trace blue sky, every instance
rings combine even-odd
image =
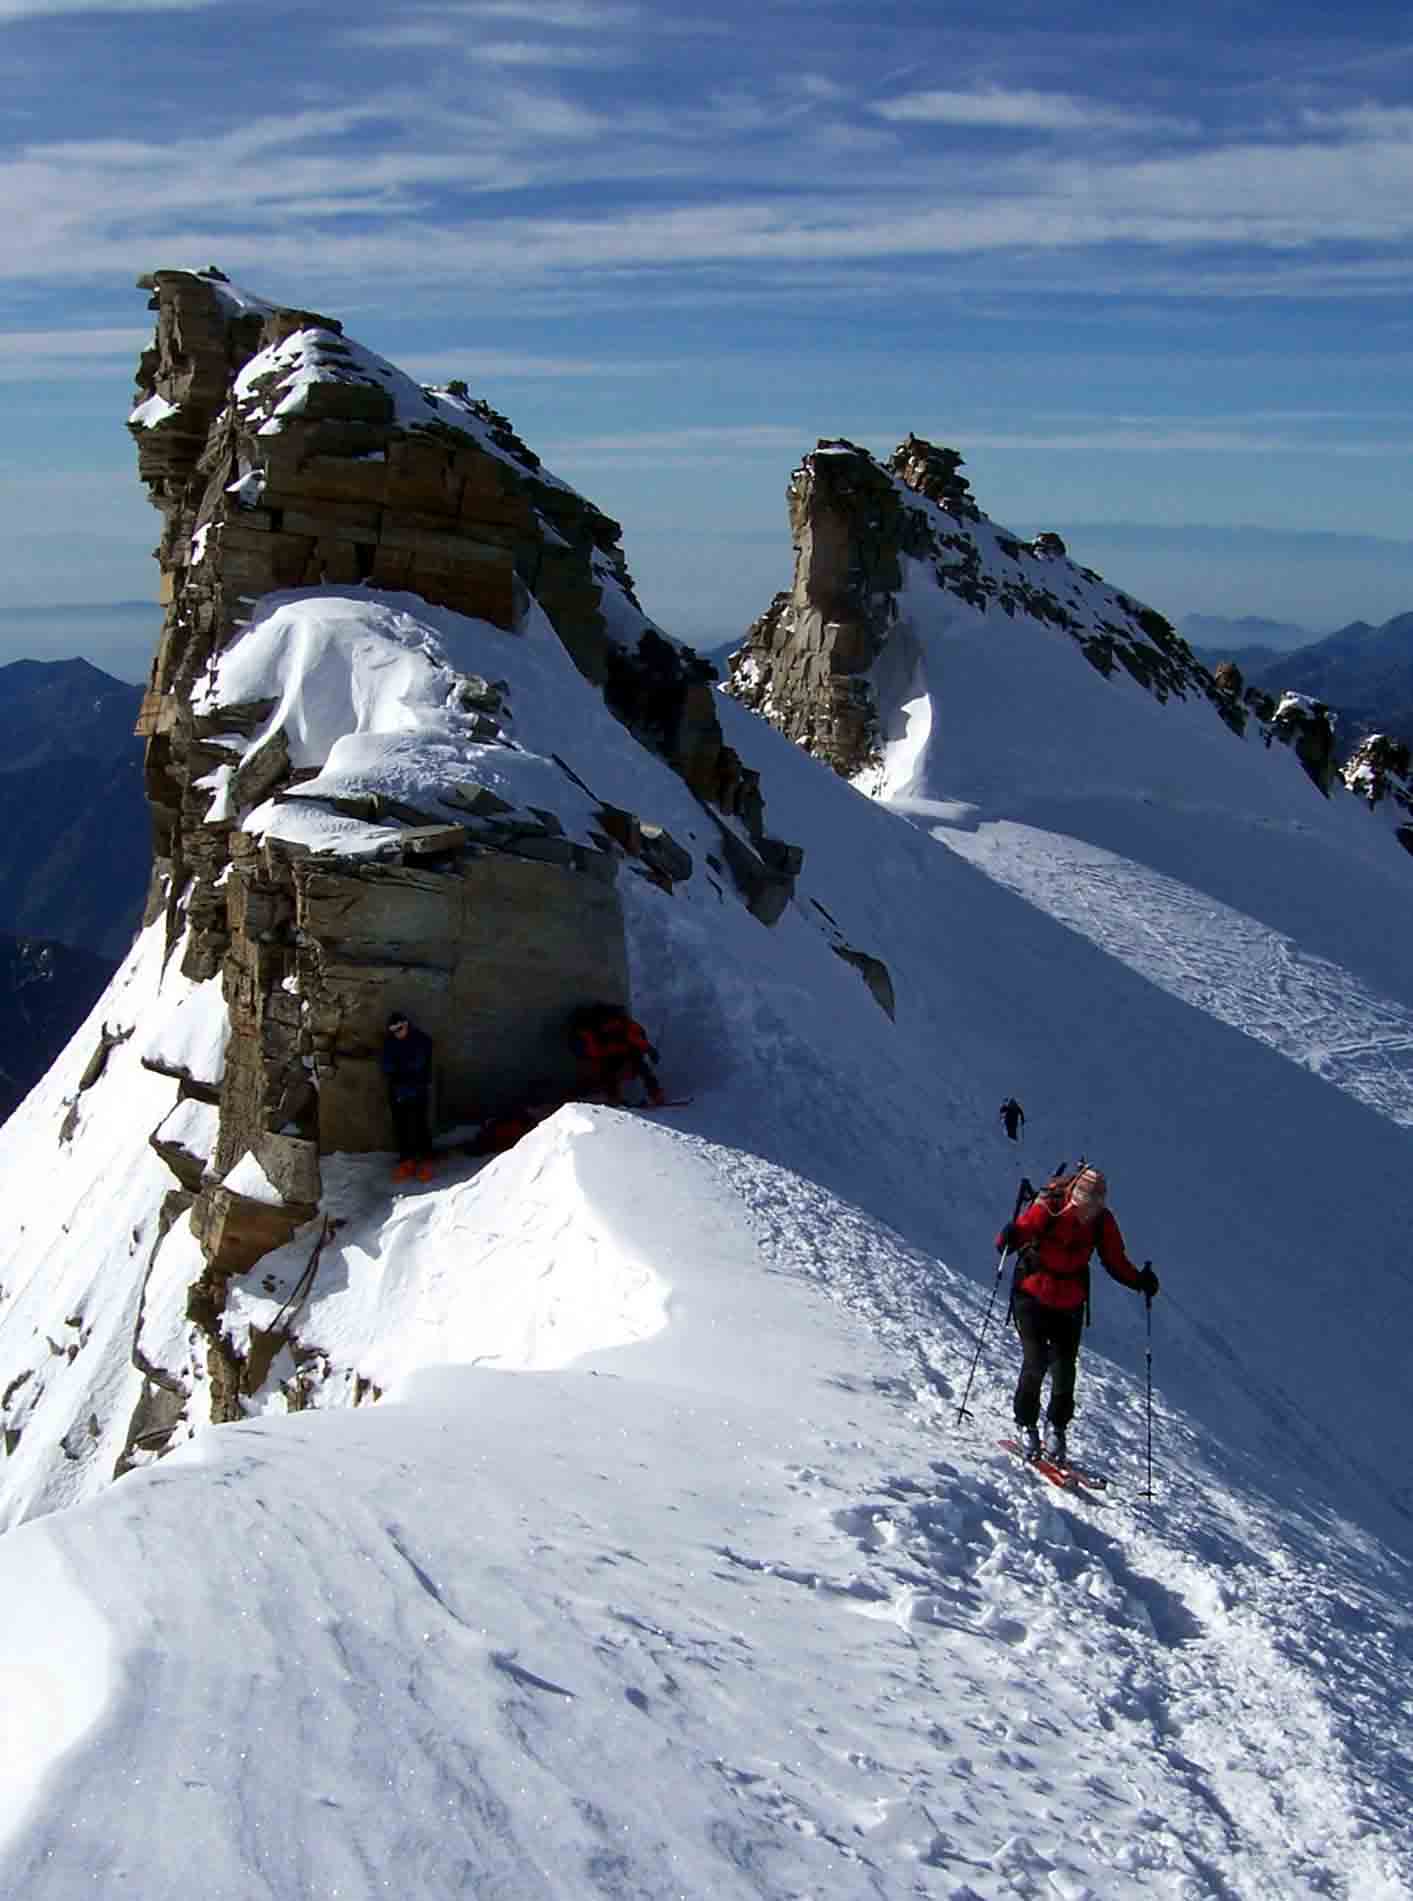
[[[1018,531],[1059,527],[1075,556],[1169,613],[1263,614],[1320,631],[1413,608],[1409,448],[1413,415],[1413,15],[1407,7],[1222,4],[1173,8],[734,0],[701,11],[666,0],[481,0],[391,8],[0,0],[0,659],[76,651],[133,678],[143,671],[157,615],[114,605],[154,598],[157,518],[142,499],[123,422],[149,318],[133,279],[156,266],[217,264],[259,295],[329,310],[358,338],[426,379],[465,376],[562,475],[618,517],[647,610],[704,646],[734,638],[789,578],[788,472],[820,435],[847,435],[884,454],[910,430],[960,448],[983,508]]]

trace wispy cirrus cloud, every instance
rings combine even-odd
[[[220,0],[0,0],[0,26],[18,21],[40,19],[69,14],[129,14],[136,15],[199,11],[220,4]]]
[[[1300,113],[1298,122],[1310,130],[1343,134],[1353,138],[1408,141],[1413,139],[1413,106],[1366,103],[1334,109],[1307,108]]]
[[[1407,437],[1391,433],[1376,442],[1355,436],[1335,441],[1293,428],[1229,427],[1196,419],[1095,417],[1084,427],[999,430],[949,422],[939,427],[940,437],[962,437],[969,452],[994,451],[1058,454],[1243,454],[1256,455],[1308,453],[1317,446],[1320,454],[1383,457],[1403,451]],[[682,462],[783,454],[799,457],[814,447],[817,431],[808,425],[779,422],[659,429],[564,438],[546,445],[547,451],[562,458],[646,461],[671,456]],[[899,431],[854,425],[849,438],[881,458],[892,449]]]
[[[428,385],[453,376],[473,384],[483,379],[526,380],[633,379],[671,374],[683,366],[664,361],[636,358],[629,360],[547,356],[469,346],[464,349],[449,348],[430,355],[413,353],[399,358],[401,368]]]
[[[969,449],[1055,453],[1251,455],[1256,456],[1304,454],[1317,449],[1320,456],[1383,459],[1406,452],[1406,435],[1389,435],[1379,440],[1354,437],[1341,441],[1294,430],[1232,428],[1199,422],[1131,424],[1121,420],[1082,430],[1058,431],[1025,430],[1011,431],[967,430],[966,439]]]
[[[737,465],[754,457],[795,460],[815,443],[815,433],[805,424],[769,423],[742,423],[722,425],[701,425],[565,437],[543,444],[548,459],[568,464],[628,468],[698,468]]]
[[[803,425],[792,423],[701,425],[678,428],[594,435],[574,439],[572,446],[579,450],[601,452],[628,451],[672,445],[736,451],[758,449],[798,448],[806,435]]]
[[[608,0],[599,5],[590,0],[547,0],[543,7],[530,0],[466,0],[465,4],[428,5],[406,8],[394,19],[344,27],[340,36],[346,43],[412,50],[436,47],[474,49],[484,57],[487,42],[478,35],[487,28],[497,32],[524,26],[536,34],[559,33],[605,35],[619,29],[639,29],[644,22],[640,8]],[[574,52],[608,58],[608,48],[582,47],[576,49],[562,42],[526,38],[514,43],[542,54],[536,64],[570,63]]]
[[[1156,128],[1193,130],[1193,121],[1167,118],[1069,94],[990,87],[977,90],[926,90],[875,103],[871,110],[888,121],[976,128],[998,128],[1035,132],[1153,132]]]
[[[131,364],[148,340],[147,334],[137,328],[111,328],[0,332],[0,381],[31,381],[57,373],[67,376],[110,376],[118,365]]]
[[[600,31],[610,27],[642,25],[646,17],[642,7],[615,0],[545,0],[542,5],[539,0],[460,0],[459,4],[434,9],[468,19],[526,21],[542,27],[587,31]]]
[[[410,272],[419,282],[631,296],[634,281],[695,283],[703,296],[759,298],[762,285],[795,272],[844,274],[875,296],[921,262],[1012,257],[1034,282],[1041,260],[1072,259],[1074,283],[1151,284],[1153,296],[1220,294],[1223,272],[1239,270],[1256,291],[1322,274],[1321,296],[1397,283],[1413,238],[1413,112],[1373,106],[1304,114],[1272,137],[1164,151],[1102,143],[1058,158],[1018,144],[978,165],[957,165],[954,145],[929,137],[936,125],[1036,125],[1077,130],[1153,127],[1156,118],[1071,94],[1001,87],[908,93],[866,107],[825,73],[702,87],[670,106],[653,97],[513,79],[515,64],[553,41],[528,33],[499,41],[507,65],[470,83],[363,90],[338,103],[218,120],[204,136],[68,138],[30,143],[0,163],[0,276],[13,282],[103,276],[167,256],[307,282],[313,260],[321,283],[336,287],[375,273]],[[396,25],[525,21],[521,0],[481,0],[481,4],[402,15]],[[563,2],[548,10],[566,26],[633,13]]]
[[[472,30],[476,23],[460,20],[409,20],[353,30],[344,35],[347,44],[404,52],[437,51],[460,54],[467,60],[491,67],[529,69],[611,69],[635,62],[642,55],[631,42],[619,41],[604,45],[560,40],[500,40],[481,37]]]
[[[633,49],[624,45],[604,46],[530,40],[480,40],[471,48],[477,61],[496,67],[532,69],[587,69],[621,67],[633,57]]]

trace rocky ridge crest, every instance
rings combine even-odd
[[[563,759],[530,761],[517,743],[507,682],[449,668],[419,617],[430,603],[519,639],[542,612],[580,673],[635,736],[670,765],[697,798],[723,879],[763,924],[774,924],[792,895],[799,851],[767,835],[758,779],[722,741],[707,663],[654,628],[637,603],[615,522],[546,470],[505,419],[458,384],[427,390],[345,335],[337,319],[252,298],[216,271],[158,271],[141,280],[157,319],[129,422],[142,478],[164,522],[158,551],[165,618],[139,720],[155,847],[146,921],[163,920],[168,954],[208,1025],[148,1037],[142,1065],[175,1083],[175,1102],[150,1139],[172,1176],[160,1236],[187,1217],[202,1257],[185,1299],[193,1331],[176,1350],[169,1316],[145,1316],[134,1353],[146,1381],[124,1458],[160,1451],[205,1380],[212,1420],[234,1418],[268,1372],[271,1352],[237,1353],[221,1327],[228,1285],[319,1213],[325,1155],[390,1148],[393,1137],[378,1061],[388,1008],[409,1009],[437,1044],[440,1123],[479,1119],[515,1097],[531,1075],[574,1088],[562,1025],[574,1004],[629,991],[619,873],[625,868],[667,891],[695,871],[693,855],[654,818],[598,802]],[[306,637],[299,614],[314,594],[336,615],[367,611],[389,665],[415,675],[432,736],[411,770],[381,780],[362,754],[314,752],[281,694],[281,647]],[[232,694],[226,662],[263,640],[267,667],[255,697]],[[105,1040],[69,1111],[69,1140],[112,1046]],[[217,1025],[204,1002],[218,988]]]
[[[1334,779],[1332,732],[1325,708],[1252,692],[1213,677],[1164,617],[1072,561],[1061,537],[1048,531],[1027,542],[993,524],[972,497],[960,453],[910,434],[883,464],[852,441],[822,438],[791,476],[787,497],[796,566],[791,590],[778,594],[730,660],[727,690],[845,777],[853,778],[878,762],[880,744],[876,695],[871,676],[898,621],[907,559],[928,567],[939,588],[978,612],[1033,619],[1070,637],[1088,662],[1106,677],[1121,668],[1159,700],[1201,695],[1238,734],[1254,719],[1269,737],[1293,743],[1313,781],[1326,793]]]

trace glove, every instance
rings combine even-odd
[[[1137,1289],[1150,1299],[1159,1293],[1160,1282],[1150,1263],[1146,1263],[1138,1276]]]
[[[1018,1231],[1013,1224],[1007,1224],[996,1236],[995,1246],[998,1253],[1003,1253],[1015,1247],[1021,1238]]]

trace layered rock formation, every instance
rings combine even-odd
[[[1383,806],[1393,819],[1395,835],[1406,850],[1413,854],[1413,755],[1407,742],[1383,734],[1375,734],[1363,740],[1342,769],[1341,776],[1346,788],[1366,802],[1372,811]]]
[[[988,523],[971,494],[959,453],[909,435],[884,465],[846,439],[823,439],[792,476],[787,499],[796,558],[793,584],[750,629],[743,647],[732,657],[729,690],[845,776],[853,777],[877,759],[877,701],[870,677],[897,621],[907,560],[925,564],[939,586],[974,608],[1034,617],[1072,635],[1092,665],[1107,674],[1121,665],[1160,697],[1197,691],[1213,693],[1210,679],[1165,619],[1115,590],[1106,590],[1105,611],[1098,616],[1077,601],[1076,579],[1097,583],[1099,577],[1071,566],[1061,537],[1048,532],[1025,544]]]
[[[939,589],[977,612],[1031,618],[1072,638],[1088,662],[1106,676],[1122,668],[1156,698],[1204,696],[1238,734],[1255,718],[1270,737],[1292,743],[1314,783],[1327,793],[1335,774],[1332,735],[1320,707],[1243,691],[1239,675],[1215,681],[1164,617],[1070,561],[1063,539],[1049,531],[1023,542],[989,522],[972,497],[958,452],[909,436],[883,465],[848,440],[823,438],[792,476],[787,497],[796,567],[791,591],[778,595],[731,659],[728,690],[846,777],[854,778],[878,762],[880,740],[874,672],[897,625],[912,563]]]
[[[205,1262],[187,1304],[207,1342],[214,1417],[233,1417],[250,1379],[219,1336],[225,1285],[317,1214],[323,1155],[393,1145],[378,1059],[389,1007],[408,1011],[435,1039],[438,1121],[459,1124],[496,1112],[535,1076],[572,1093],[575,1078],[562,1027],[575,1004],[629,993],[619,874],[624,865],[667,890],[694,871],[694,858],[647,813],[604,805],[571,837],[549,793],[503,796],[518,760],[504,682],[448,668],[396,604],[430,603],[518,637],[543,612],[577,668],[634,734],[671,764],[697,796],[744,903],[768,925],[790,899],[799,853],[766,835],[759,783],[721,739],[708,665],[652,628],[635,600],[615,522],[546,471],[503,419],[459,384],[427,390],[345,336],[336,319],[251,298],[217,272],[159,271],[142,281],[157,317],[130,421],[142,478],[164,520],[158,554],[165,619],[140,717],[155,853],[147,919],[164,918],[169,952],[198,991],[219,982],[225,1017],[194,1063],[186,1034],[155,1042],[143,1062],[177,1081],[178,1100],[151,1138],[174,1178],[163,1231],[187,1212]],[[378,666],[412,670],[430,720],[425,755],[381,778],[357,752],[366,687],[343,688],[352,736],[337,762],[295,700],[280,648],[311,639],[307,591],[328,602],[327,619],[384,603],[366,638],[390,643]],[[145,1409],[134,1438],[150,1450],[181,1415],[191,1380],[153,1348]],[[225,663],[256,644],[264,671]],[[587,791],[560,760],[567,799]]]

